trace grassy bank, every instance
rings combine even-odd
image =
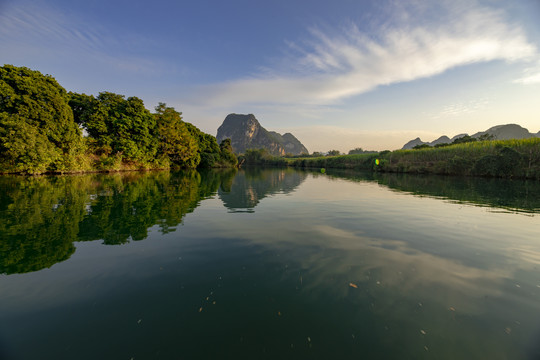
[[[452,175],[540,179],[540,138],[530,138],[532,139],[510,140],[482,141],[460,144],[438,148],[428,148],[413,150],[406,150],[386,151],[376,154],[347,155],[328,157],[286,159],[288,166],[307,168],[332,168],[404,173],[433,174]]]

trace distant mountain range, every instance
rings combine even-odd
[[[229,114],[218,129],[216,139],[220,142],[227,138],[231,139],[231,144],[235,153],[244,153],[249,149],[265,149],[273,155],[280,156],[287,154],[299,155],[303,153],[308,154],[308,150],[295,136],[290,133],[286,133],[282,135],[276,132],[266,130],[252,114],[245,115],[241,114]]]
[[[540,131],[537,133],[530,133],[527,129],[515,124],[508,124],[504,125],[500,125],[492,127],[485,131],[475,133],[470,137],[477,138],[487,134],[493,136],[493,139],[501,140],[512,139],[520,139],[536,137],[540,137]],[[463,133],[450,138],[448,136],[444,135],[431,142],[424,142],[418,137],[415,139],[411,140],[404,145],[402,149],[411,149],[418,145],[426,144],[432,146],[444,143],[451,143],[455,140],[469,134]]]

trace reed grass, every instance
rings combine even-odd
[[[310,158],[294,158],[286,159],[289,166],[307,168],[337,168],[346,169],[369,170],[384,172],[422,173],[453,175],[540,179],[540,138],[482,141],[458,144],[436,148],[425,148],[413,150],[398,150],[391,152],[386,151],[378,154],[365,154]]]

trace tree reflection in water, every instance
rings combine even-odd
[[[0,176],[0,273],[6,274],[25,273],[47,268],[70,257],[75,251],[74,242],[101,240],[107,245],[116,245],[146,239],[150,228],[157,225],[161,233],[174,232],[186,214],[193,212],[202,200],[217,195],[230,212],[253,212],[258,203],[267,196],[279,193],[287,194],[299,187],[311,173],[289,169],[266,169],[257,168],[242,170],[220,170],[169,172],[139,172],[46,177],[26,177]],[[453,201],[531,214],[540,212],[540,183],[533,181],[385,174],[362,173],[332,170],[323,175],[313,171],[310,176],[326,176],[363,182],[377,182],[392,189],[417,195],[447,199]]]

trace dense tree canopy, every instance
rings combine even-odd
[[[63,87],[52,77],[24,67],[17,67],[10,65],[4,65],[0,70],[0,164],[4,171],[33,172],[41,172],[49,170],[60,171],[75,167],[76,156],[82,152],[83,148],[81,133],[80,129],[73,120],[73,113],[68,103],[69,96]]]
[[[224,139],[220,144],[220,152],[222,161],[224,164],[237,165],[238,161],[238,160],[233,151],[233,150],[230,139]]]
[[[358,148],[353,149],[348,152],[349,155],[362,154],[371,154],[378,153],[377,151],[373,151],[365,150],[360,147],[356,147]]]
[[[327,155],[330,156],[339,156],[341,154],[339,150],[331,150],[329,151],[328,151]]]
[[[159,103],[159,105],[155,108],[156,112],[154,116],[157,122],[157,131],[159,143],[159,156],[163,156],[175,166],[190,168],[196,167],[200,162],[199,147],[198,138],[191,135],[186,124],[182,120],[181,113],[163,103]]]
[[[200,167],[228,167],[237,165],[238,162],[236,156],[232,152],[232,148],[230,145],[230,139],[225,139],[224,141],[229,140],[228,146],[224,145],[223,148],[219,146],[215,137],[205,133],[200,130],[192,124],[186,123],[189,132],[198,140],[199,150],[201,158]]]
[[[77,94],[71,93],[71,99],[69,103],[72,107],[75,121],[83,127],[91,139],[89,143],[94,151],[99,154],[112,155],[121,154],[124,160],[145,163],[153,162],[157,153],[158,141],[156,134],[156,120],[149,111],[145,108],[142,100],[136,97],[126,98],[122,95],[102,91],[96,98],[83,94]]]
[[[22,67],[6,65],[0,68],[0,173],[32,173],[98,170],[147,169],[177,167],[187,168],[204,167],[228,167],[237,165],[237,161],[229,142],[220,147],[214,136],[204,133],[193,125],[183,121],[181,113],[163,103],[159,103],[153,114],[146,109],[141,99],[103,91],[97,96],[67,92],[53,77]]]

